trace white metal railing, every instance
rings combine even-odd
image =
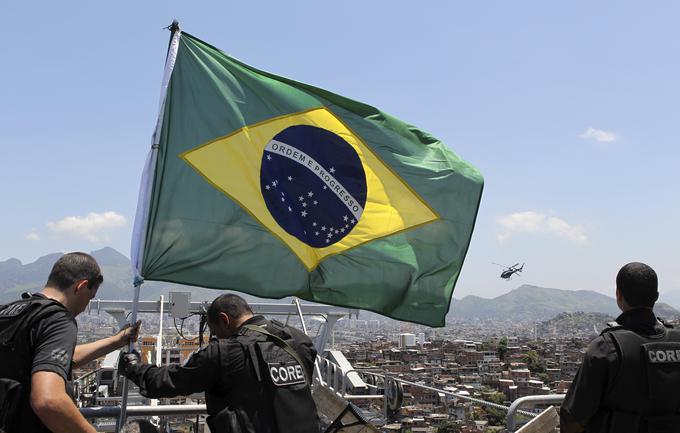
[[[560,404],[565,396],[561,394],[528,396],[517,399],[509,407],[467,395],[441,389],[392,376],[387,373],[360,369],[353,369],[345,372],[338,378],[339,367],[326,358],[319,358],[321,365],[321,372],[325,378],[318,374],[315,378],[315,386],[324,386],[345,400],[383,400],[383,407],[386,412],[387,399],[385,392],[385,383],[391,380],[413,387],[418,387],[471,402],[477,405],[499,409],[507,412],[506,427],[509,432],[514,432],[517,424],[516,416],[519,414],[531,418],[537,417],[537,413],[521,410],[520,407],[554,404]],[[129,416],[164,416],[187,415],[206,415],[206,405],[198,405],[128,406],[126,410]],[[375,384],[366,384],[369,391],[383,391],[380,393],[358,394],[349,394],[347,388],[347,374],[354,372],[364,377],[372,376]],[[121,406],[82,407],[80,411],[86,419],[111,418],[119,417],[121,410]]]
[[[554,405],[558,405],[562,403],[565,397],[565,394],[552,394],[550,395],[538,395],[522,397],[513,401],[508,410],[506,421],[506,426],[509,432],[514,432],[516,425],[516,418],[515,416],[518,412],[523,414],[526,412],[518,410],[521,406],[532,406],[549,404]]]
[[[146,406],[139,405],[137,406],[128,406],[126,409],[127,414],[133,416],[161,416],[184,415],[201,415],[206,414],[206,404],[200,405],[168,405]],[[92,407],[80,408],[80,412],[86,419],[109,418],[119,417],[122,406],[100,406],[98,407]]]
[[[385,393],[385,383],[391,380],[402,384],[429,390],[473,403],[477,405],[498,409],[508,413],[507,422],[512,423],[513,429],[516,424],[515,415],[519,414],[530,418],[537,417],[536,413],[519,409],[523,406],[531,406],[541,404],[553,404],[560,403],[565,398],[562,394],[531,396],[517,399],[509,406],[491,402],[464,394],[437,388],[420,383],[410,381],[390,375],[387,371],[377,371],[369,369],[354,369],[343,372],[339,366],[326,358],[320,358],[321,374],[317,378],[320,385],[325,386],[334,392],[340,397],[349,400],[372,399],[383,399],[385,404],[387,403]],[[347,387],[349,373],[357,373],[361,376],[373,376],[375,384],[367,384],[369,390],[374,392],[367,394],[349,394]],[[380,390],[382,385],[382,393],[375,392]]]

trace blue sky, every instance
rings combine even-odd
[[[14,256],[26,263],[52,251],[93,250],[109,244],[127,255],[141,171],[156,117],[162,71],[169,33],[161,29],[177,17],[183,29],[256,67],[303,81],[372,104],[435,135],[483,172],[486,183],[475,233],[455,295],[497,296],[523,283],[566,289],[590,289],[612,294],[614,274],[623,263],[635,260],[649,262],[659,273],[661,291],[680,290],[680,182],[677,176],[680,159],[680,59],[679,4],[672,2],[447,2],[411,3],[346,1],[340,6],[326,2],[201,2],[201,8],[185,1],[128,3],[72,2],[66,4],[5,2],[0,7],[6,41],[0,45],[0,131],[2,202],[0,261]],[[496,262],[510,264],[526,261],[525,274],[509,282],[499,280]]]

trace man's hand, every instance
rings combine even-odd
[[[136,341],[139,331],[141,321],[138,321],[130,327],[129,323],[122,327],[120,331],[114,335],[89,343],[81,344],[76,346],[73,357],[73,363],[75,367],[83,366],[91,361],[107,354],[132,342]]]
[[[123,373],[126,377],[134,372],[136,368],[141,362],[141,357],[138,352],[133,350],[132,352],[127,353],[121,352],[120,358],[118,364],[118,370]]]
[[[118,347],[122,347],[128,344],[137,340],[141,323],[141,320],[139,320],[133,325],[127,324],[123,326],[119,332],[115,336],[115,337],[119,343]]]

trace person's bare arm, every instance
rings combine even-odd
[[[96,429],[83,417],[66,392],[64,379],[54,372],[46,371],[39,371],[32,374],[31,383],[30,403],[33,410],[44,425],[54,433],[96,433]]]
[[[110,337],[105,338],[89,343],[78,345],[74,348],[73,363],[74,367],[79,367],[84,365],[93,360],[105,355],[114,350],[124,346],[132,340],[136,340],[138,333],[141,321],[137,321],[134,326],[126,325],[116,334]]]

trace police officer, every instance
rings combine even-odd
[[[656,274],[652,268],[642,263],[633,262],[623,266],[616,277],[616,299],[622,314],[589,345],[580,368],[567,394],[560,410],[560,425],[562,433],[584,432],[608,432],[625,433],[652,432],[657,433],[680,432],[680,332],[654,317],[653,307],[658,297]]]
[[[77,325],[75,317],[83,312],[103,281],[100,268],[93,257],[84,253],[76,252],[63,255],[54,264],[45,287],[36,295],[24,294],[23,299],[0,307],[0,430],[9,433],[27,432],[36,433],[49,431],[57,433],[96,432],[78,410],[69,392],[72,367],[82,365],[128,343],[132,339],[136,339],[139,323],[132,327],[126,327],[113,336],[83,345],[77,345]]]
[[[205,391],[209,426],[212,432],[296,433],[318,433],[319,427],[315,405],[309,391],[316,351],[309,337],[297,330],[254,314],[245,299],[233,294],[224,294],[214,300],[207,311],[208,325],[214,337],[206,347],[193,354],[183,365],[173,364],[161,367],[140,363],[138,354],[134,352],[124,356],[119,367],[128,378],[139,385],[141,394],[150,398],[171,397]]]

